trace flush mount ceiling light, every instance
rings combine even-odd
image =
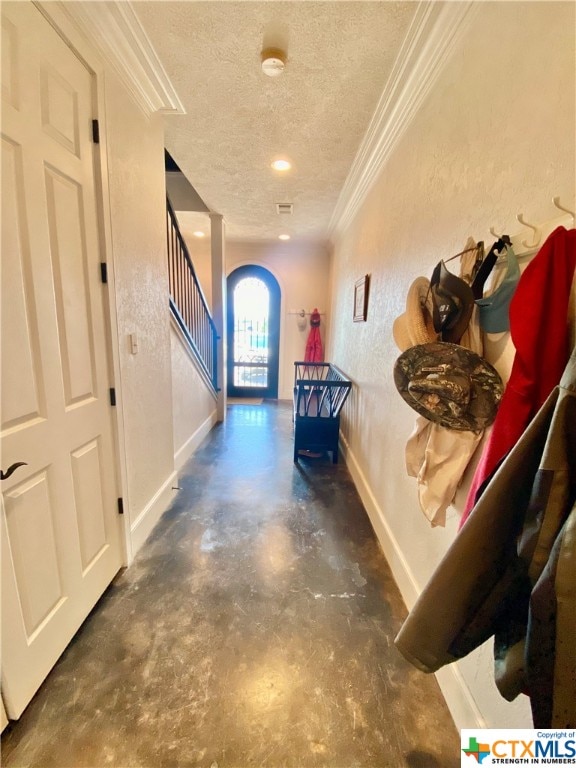
[[[286,57],[285,53],[281,50],[277,48],[265,48],[261,54],[261,64],[262,70],[268,77],[276,77],[282,74],[285,67]]]
[[[193,235],[198,238],[202,238],[205,237],[205,233],[201,231],[195,231],[194,230]]]
[[[280,234],[278,237],[278,239],[283,240],[288,240],[290,239],[290,235],[288,234]]]
[[[275,170],[280,171],[286,171],[291,168],[291,164],[288,160],[284,159],[276,159],[271,163],[271,167]]]

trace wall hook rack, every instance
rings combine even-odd
[[[575,212],[567,208],[560,203],[560,196],[555,196],[552,201],[555,207],[571,216],[574,223],[576,220],[576,216]]]
[[[534,238],[532,243],[527,242],[526,240],[522,240],[522,244],[525,248],[532,249],[536,248],[539,244],[541,240],[541,234],[540,229],[536,226],[527,222],[524,218],[523,213],[519,213],[515,216],[519,222],[530,229],[534,231]]]

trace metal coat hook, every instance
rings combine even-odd
[[[303,308],[295,313],[297,316],[296,322],[297,326],[300,331],[305,331],[307,324],[306,316],[306,312]]]
[[[562,211],[568,213],[572,217],[573,221],[576,221],[576,216],[575,212],[574,212],[560,204],[560,196],[555,196],[552,201],[555,207]]]
[[[534,231],[534,242],[530,243],[522,239],[522,244],[525,248],[532,249],[536,248],[539,244],[541,239],[541,233],[538,227],[527,222],[524,218],[522,213],[518,213],[516,217],[519,222],[530,229]]]
[[[502,239],[502,235],[498,234],[495,230],[493,226],[490,226],[489,230],[493,237],[495,237],[497,240]]]

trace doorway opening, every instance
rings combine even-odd
[[[273,275],[261,266],[247,265],[238,268],[229,275],[227,282],[228,351],[227,356],[227,393],[229,397],[269,398],[276,399],[278,395],[280,309],[281,294],[279,284]]]

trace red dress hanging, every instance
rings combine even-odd
[[[311,314],[310,319],[310,324],[311,328],[307,340],[304,361],[307,362],[324,362],[324,354],[321,336],[320,333],[320,314],[316,307]]]

